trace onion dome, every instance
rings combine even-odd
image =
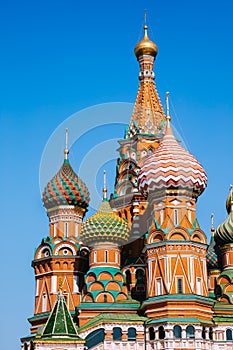
[[[228,214],[233,210],[233,189],[231,184],[230,187],[230,192],[227,198],[226,205],[226,207]]]
[[[55,176],[50,180],[44,190],[43,194],[43,198],[44,206],[48,209],[58,206],[63,205],[71,205],[76,206],[82,208],[86,210],[88,206],[90,200],[89,193],[88,189],[86,185],[78,176],[74,171],[71,166],[68,159],[68,151],[67,146],[64,152],[65,158],[62,166]]]
[[[192,155],[178,143],[173,134],[170,125],[170,117],[167,115],[167,126],[165,135],[160,145],[151,155],[147,157],[139,172],[138,181],[140,190],[144,193],[153,192],[160,189],[183,189],[191,191],[198,196],[203,192],[207,184],[207,177],[204,169],[194,156]]]
[[[114,243],[120,245],[124,244],[128,241],[129,237],[129,230],[126,222],[115,213],[113,211],[110,205],[108,200],[103,200],[99,209],[96,214],[86,220],[82,225],[80,235],[81,241],[82,239],[86,245],[93,246],[97,243]]]
[[[99,209],[96,214],[87,219],[82,225],[80,235],[81,241],[82,239],[86,245],[93,246],[98,243],[114,243],[120,245],[124,244],[128,241],[130,233],[127,223],[115,213],[113,211],[111,207],[107,198],[106,179],[106,174],[104,171],[104,181],[103,196],[103,200]]]
[[[228,244],[229,243],[233,243],[233,205],[231,204],[232,200],[232,188],[230,188],[230,193],[227,200],[227,208],[228,214],[229,214],[227,218],[223,223],[218,226],[215,232],[215,241],[220,245]]]
[[[142,40],[137,44],[134,50],[135,56],[136,54],[137,60],[140,56],[145,55],[150,55],[156,57],[157,53],[158,53],[158,49],[157,45],[150,40],[148,36],[148,28],[146,24],[144,26],[144,36]]]

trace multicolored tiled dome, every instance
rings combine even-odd
[[[72,205],[80,207],[86,209],[88,206],[90,200],[88,188],[85,184],[77,175],[73,170],[70,164],[68,159],[65,159],[63,165],[57,173],[48,183],[44,190],[43,194],[43,198],[44,206],[48,209],[61,205]]]
[[[128,241],[129,237],[129,230],[126,222],[121,218],[114,213],[110,206],[109,201],[104,199],[97,213],[91,217],[86,220],[82,225],[80,236],[81,240],[87,245],[92,246],[98,243],[105,243],[109,242],[114,243],[120,245],[124,244]]]
[[[165,135],[160,145],[151,155],[147,157],[139,173],[138,179],[139,189],[145,193],[154,192],[155,190],[172,188],[189,190],[199,196],[204,190],[207,184],[207,177],[204,169],[194,156],[192,155],[177,142],[172,132],[169,120],[167,122],[167,127]]]

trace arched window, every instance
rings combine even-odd
[[[113,340],[122,340],[122,331],[120,327],[114,327],[113,330]]]
[[[108,251],[105,251],[105,262],[108,262]]]
[[[203,325],[202,332],[202,339],[206,339],[206,329]]]
[[[107,301],[107,295],[105,293],[103,297],[104,300],[103,300],[105,304]]]
[[[182,331],[181,326],[177,325],[176,324],[173,328],[173,332],[174,338],[178,339],[182,338]]]
[[[150,341],[155,340],[155,332],[153,327],[150,327],[149,330],[149,339],[152,340]]]
[[[213,329],[211,326],[209,329],[209,339],[212,340],[213,340]]]
[[[128,329],[128,341],[135,341],[136,339],[136,329],[132,327],[131,327],[129,328]]]
[[[125,274],[126,274],[126,281],[127,289],[130,290],[131,280],[131,275],[130,270],[127,270]]]
[[[30,350],[34,350],[34,344],[31,340],[30,345]]]
[[[24,343],[24,350],[28,350],[28,346],[27,343]]]
[[[195,338],[195,331],[194,327],[190,325],[191,326],[187,326],[186,331],[186,337],[189,338]]]
[[[91,348],[104,341],[105,336],[104,329],[101,328],[101,329],[96,330],[89,334],[86,338],[86,345],[88,349]]]
[[[164,339],[165,337],[165,333],[163,325],[162,327],[161,325],[158,329],[159,340],[160,339]]]
[[[97,261],[97,251],[94,251],[94,263],[98,262]]]
[[[227,329],[226,332],[226,340],[232,340],[232,330],[231,329]]]

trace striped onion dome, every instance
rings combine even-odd
[[[231,184],[230,188],[230,192],[227,198],[226,203],[226,207],[228,214],[230,213],[233,208],[233,189]]]
[[[86,244],[90,246],[93,246],[98,243],[114,243],[120,245],[124,244],[128,241],[129,237],[129,230],[126,222],[115,213],[113,211],[107,199],[104,199],[99,209],[96,214],[86,220],[82,225],[80,235],[81,240]]]
[[[160,145],[151,155],[147,157],[139,173],[138,180],[140,190],[144,193],[154,192],[155,190],[162,189],[183,189],[190,190],[197,195],[200,195],[204,190],[207,184],[207,177],[204,169],[194,156],[192,155],[177,142],[172,132],[170,125],[170,117],[167,117],[167,126],[165,135]]]
[[[73,170],[70,164],[68,159],[65,159],[63,165],[57,173],[48,183],[44,190],[43,194],[43,198],[44,206],[48,209],[61,205],[73,205],[82,208],[86,210],[88,206],[90,200],[89,193],[88,189],[86,185],[78,176]]]
[[[226,244],[229,243],[233,243],[233,202],[231,205],[232,199],[232,187],[230,190],[230,193],[227,199],[227,210],[229,215],[225,221],[217,227],[214,237],[216,242],[220,245]],[[228,203],[229,201],[229,205]]]

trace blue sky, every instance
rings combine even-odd
[[[19,349],[19,338],[29,333],[27,318],[33,314],[34,294],[34,274],[30,265],[35,248],[48,233],[48,220],[40,199],[39,168],[43,150],[53,131],[70,115],[90,106],[110,102],[134,102],[138,85],[138,65],[133,52],[133,48],[142,35],[144,8],[147,8],[150,38],[158,44],[159,52],[155,65],[156,83],[162,102],[167,90],[171,93],[173,123],[186,142],[190,150],[205,167],[209,180],[207,189],[198,202],[198,218],[203,229],[209,234],[211,212],[215,213],[216,226],[226,218],[225,201],[232,178],[233,78],[232,64],[233,60],[232,40],[233,36],[232,17],[233,5],[232,0],[195,0],[142,1],[138,0],[100,1],[27,1],[9,1],[0,3],[0,110],[1,126],[0,149],[2,161],[1,184],[1,285],[0,291],[1,329],[1,344],[4,350]],[[88,137],[84,137],[71,151],[72,166],[76,169],[85,153],[90,147]],[[115,131],[106,127],[101,130],[96,141],[105,140],[110,136],[115,138],[124,136],[120,126]],[[109,169],[109,177],[113,178],[114,170]],[[101,187],[98,173],[97,188]],[[109,186],[114,182],[109,178]],[[62,157],[59,149],[58,156]]]

